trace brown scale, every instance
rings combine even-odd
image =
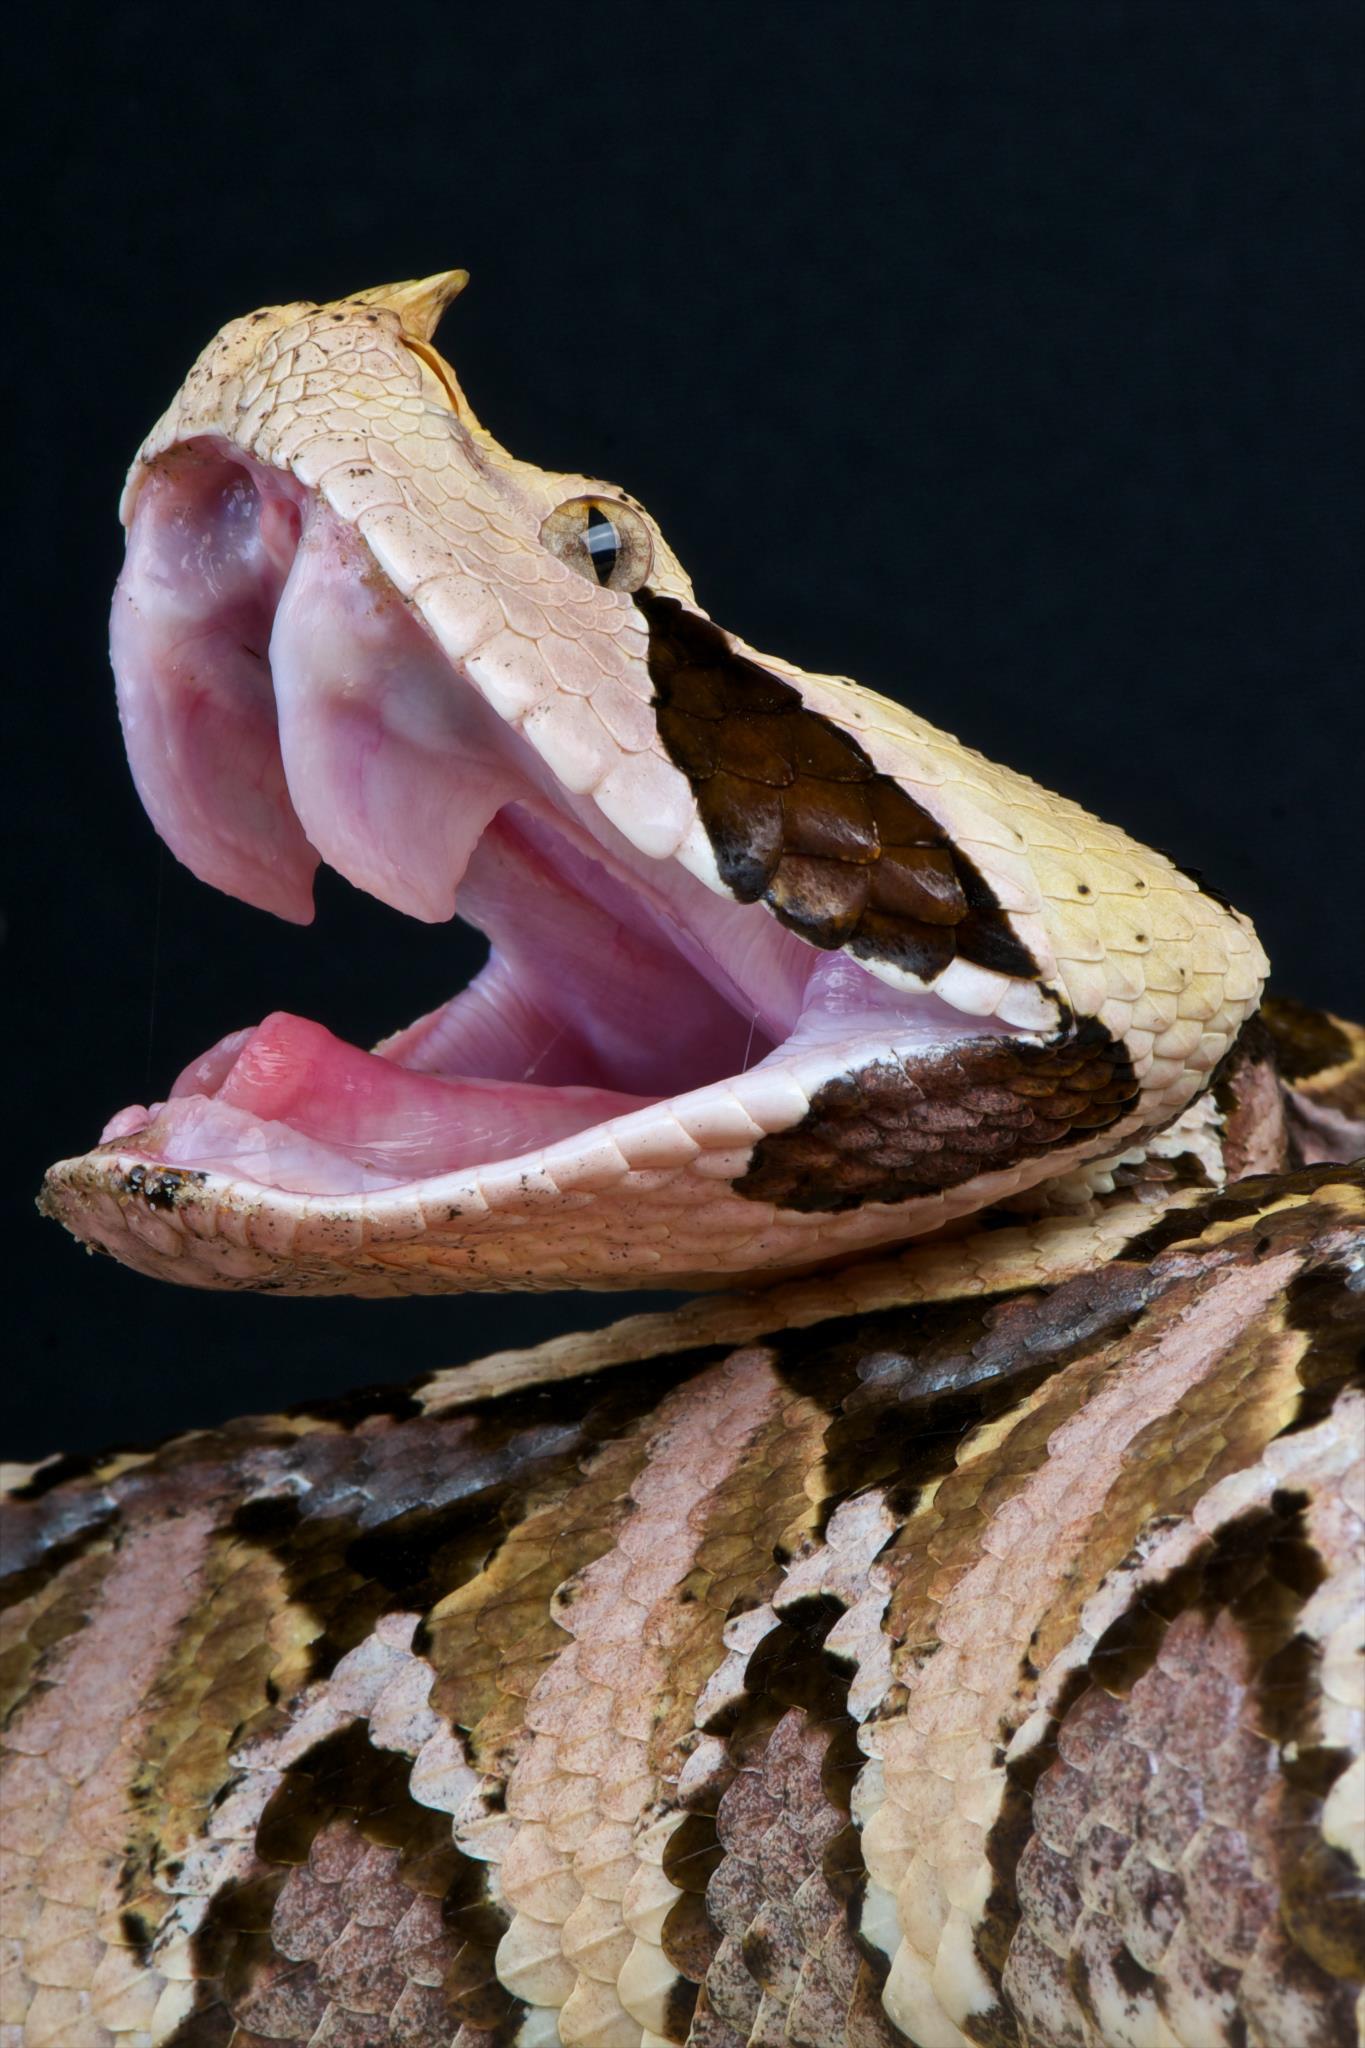
[[[692,1573],[679,1595],[692,1626],[682,1628],[672,1644],[669,1700],[661,1708],[650,1738],[650,1765],[665,1785],[675,1782],[691,1747],[696,1702],[703,1686],[725,1657],[723,1634],[727,1618],[774,1595],[781,1583],[783,1564],[808,1539],[816,1514],[811,1475],[819,1466],[827,1414],[817,1397],[789,1398],[756,1436],[740,1469],[710,1498]],[[665,2038],[680,2043],[690,2038],[699,1992],[712,1967],[720,1938],[706,1904],[709,1880],[722,1858],[715,1817],[720,1796],[751,1751],[761,1747],[795,1686],[812,1686],[808,1665],[832,1619],[832,1610],[820,1619],[814,1652],[785,1621],[758,1647],[746,1670],[747,1699],[734,1726],[727,1724],[730,1758],[689,1801],[688,1811],[665,1849],[664,1870],[682,1894],[668,1913],[660,1946],[678,1974],[667,2004]],[[706,2027],[720,2024],[716,2014],[702,2014]]]
[[[487,1648],[515,1655],[519,1643],[536,1676],[561,1633],[549,1603],[574,1535],[594,1554],[613,1540],[611,1501],[620,1492],[634,1427],[686,1367],[665,1361],[603,1389],[591,1380],[507,1396],[442,1420],[400,1421],[382,1437],[326,1440],[338,1467],[327,1488],[338,1512],[300,1515],[295,1497],[250,1504],[233,1518],[238,1540],[266,1547],[287,1564],[292,1599],[307,1609],[317,1631],[309,1648],[312,1670],[324,1673],[370,1632],[381,1614],[400,1608],[423,1612],[413,1647],[437,1672],[429,1703],[462,1727],[482,1721],[473,1747],[499,1776],[498,1734],[518,1725],[527,1683],[488,1669]],[[507,1916],[487,1898],[485,1865],[460,1858],[441,1910],[447,1927],[460,1938],[442,1961],[441,2003],[429,2039],[446,2043],[455,2020],[473,2037],[503,2040],[521,2010],[498,1983],[493,1959]],[[257,1852],[268,1864],[288,1866],[283,1829],[300,1798],[307,1819],[317,1803],[312,1783],[344,1783],[325,1756],[322,1776],[296,1765],[287,1803],[278,1794],[258,1830]],[[532,1578],[518,1533],[550,1501],[574,1502],[564,1540]],[[268,1978],[272,1966],[269,1936],[247,1929],[233,1963],[243,1985]],[[489,1603],[470,1617],[457,1604],[462,1588],[484,1588]],[[392,1783],[385,1777],[375,1807],[381,1828]],[[367,1841],[386,1841],[369,1827],[368,1810],[353,1819]],[[390,1757],[387,1769],[406,1785],[408,1760]],[[489,1624],[491,1645],[470,1632],[481,1611]],[[589,1513],[588,1495],[603,1488],[602,1516]],[[402,1826],[412,1802],[405,1792],[393,1810]],[[605,1441],[604,1467],[583,1474]],[[454,1497],[426,1505],[441,1485]],[[433,1817],[449,1843],[449,1816]],[[498,1566],[505,1555],[511,1572],[506,1583]],[[405,2012],[418,1995],[407,1986]],[[413,2048],[429,2037],[414,2031]],[[500,1697],[495,1674],[509,1689]],[[383,1967],[398,1970],[396,1954]]]
[[[1127,1051],[1093,1018],[1066,1039],[1043,1046],[1007,1037],[971,1040],[916,1061],[912,1070],[889,1057],[827,1082],[814,1096],[807,1114],[793,1127],[760,1139],[735,1190],[747,1197],[802,1211],[842,1211],[869,1201],[894,1202],[929,1195],[1012,1166],[1112,1127],[1134,1110],[1140,1093]]]
[[[844,1819],[856,1750],[845,1708],[846,1685],[823,1652],[823,1638],[840,1609],[817,1602],[808,1612],[786,1613],[757,1647],[746,1667],[744,1697],[707,1726],[726,1740],[727,1759],[690,1796],[684,1819],[667,1844],[663,1869],[682,1894],[668,1913],[660,1941],[677,1974],[665,2017],[664,2038],[721,2047],[734,2037],[724,2014],[709,2004],[708,1983],[721,1995],[726,1969],[740,1971],[740,1996],[759,1994],[753,1972],[733,1954],[716,1963],[722,1930],[711,1912],[710,1883],[725,1856],[717,1831],[717,1808],[736,1775],[755,1770],[776,1725],[789,1709],[815,1716],[834,1771],[843,1771]],[[684,1598],[696,1624],[674,1643],[670,1695],[651,1735],[650,1764],[665,1783],[675,1780],[689,1750],[697,1695],[724,1657],[723,1630],[726,1618],[777,1593],[784,1566],[812,1537],[824,1490],[810,1476],[821,1469],[828,1410],[813,1383],[794,1394],[758,1435],[742,1468],[712,1498]]]
[[[485,1541],[482,1569],[450,1581],[415,1634],[414,1647],[437,1672],[430,1705],[462,1731],[474,1759],[498,1776],[509,1767],[504,1751],[520,1727],[526,1699],[565,1635],[553,1603],[557,1589],[614,1545],[629,1508],[630,1489],[647,1461],[652,1412],[681,1372],[667,1365],[616,1383],[587,1382],[591,1394],[569,1411],[575,1430],[556,1444],[554,1453],[500,1509],[495,1541]],[[712,1354],[698,1353],[688,1364],[701,1370]],[[527,1406],[527,1414],[544,1414],[545,1403]]]
[[[1299,1082],[1342,1067],[1353,1058],[1354,1048],[1350,1027],[1325,1012],[1311,1008],[1275,992],[1265,997],[1259,1015],[1272,1041],[1279,1071],[1286,1081]]]
[[[1311,1198],[1320,1188],[1344,1186],[1354,1188],[1365,1186],[1365,1166],[1357,1162],[1346,1165],[1321,1164],[1282,1173],[1254,1175],[1207,1195],[1191,1206],[1172,1209],[1159,1217],[1149,1228],[1126,1242],[1124,1260],[1131,1263],[1155,1260],[1160,1254],[1176,1246],[1194,1244],[1212,1229],[1256,1218],[1270,1204],[1281,1198]]]
[[[1044,1466],[1057,1430],[1086,1404],[1127,1353],[1153,1345],[1187,1316],[1199,1287],[1178,1255],[1140,1267],[1126,1257],[1040,1297],[1020,1296],[991,1310],[1006,1355],[1047,1367],[1064,1362],[1070,1325],[1084,1341],[1066,1366],[985,1454],[954,1469],[921,1515],[910,1510],[884,1560],[896,1583],[885,1626],[895,1641],[919,1644],[930,1655],[948,1577],[969,1568],[987,1523],[1024,1479]],[[1156,1517],[1185,1515],[1222,1478],[1255,1462],[1278,1431],[1301,1372],[1284,1353],[1282,1312],[1262,1309],[1241,1342],[1230,1340],[1203,1384],[1136,1437],[1120,1478],[1088,1534],[1075,1534],[1068,1582],[1029,1645],[1013,1719],[1001,1728],[1004,1741],[1033,1702],[1036,1680],[1073,1634],[1085,1601]],[[1292,1634],[1292,1613],[1314,1588],[1317,1566],[1298,1529],[1296,1503],[1277,1496],[1272,1526],[1226,1530],[1205,1556],[1163,1588],[1144,1587],[1142,1600],[1097,1646],[1088,1670],[1076,1673],[1055,1718],[1062,1726],[1088,1681],[1119,1695],[1151,1664],[1173,1614],[1226,1607],[1249,1644],[1251,1665],[1273,1672],[1271,1650]],[[1033,1883],[1041,1850],[1031,1848],[1034,1784],[1054,1760],[1056,1725],[1046,1739],[1010,1768],[1004,1804],[986,1846],[996,1881],[974,1938],[978,1958],[999,1985],[1021,1937],[1036,1975],[1051,1968],[1027,1929],[1020,1938],[1019,1862]],[[1222,1241],[1223,1257],[1251,1262],[1299,1247],[1314,1234],[1305,1212],[1288,1208]],[[1017,2041],[1007,2003],[973,2018],[972,2038],[986,2048]],[[1344,1343],[1333,1345],[1335,1368],[1326,1378],[1318,1410],[1351,1376]],[[1221,1195],[1188,1212],[1185,1229],[1194,1238],[1230,1201]],[[1323,1894],[1334,1867],[1305,1874],[1315,1899]],[[1301,1297],[1298,1314],[1307,1324],[1311,1305]],[[1334,1956],[1347,1947],[1333,1928]],[[993,1372],[985,1384],[993,1395],[1000,1385]],[[1332,1282],[1324,1275],[1323,1307]]]
[[[709,1499],[692,1573],[682,1595],[692,1626],[680,1629],[671,1646],[670,1701],[650,1732],[650,1766],[665,1783],[675,1781],[690,1751],[695,1703],[724,1656],[724,1625],[741,1607],[763,1603],[779,1590],[784,1562],[802,1546],[817,1517],[811,1474],[819,1470],[827,1416],[817,1396],[789,1400],[757,1433],[741,1466]]]
[[[982,875],[933,818],[890,777],[879,772],[858,742],[834,722],[808,708],[797,689],[733,650],[722,630],[674,600],[644,589],[635,596],[651,632],[648,658],[661,737],[673,763],[688,777],[724,883],[741,902],[765,901],[781,922],[814,945],[894,965],[928,982],[957,958],[1015,977],[1037,978],[1037,964],[1013,932]]]
[[[484,1898],[484,1872],[453,1844],[448,1816],[417,1804],[408,1792],[409,1759],[375,1747],[365,1723],[355,1722],[319,1742],[287,1770],[262,1815],[256,1835],[257,1871],[217,1893],[192,1943],[201,2003],[171,2037],[170,2048],[206,2048],[226,2040],[307,2039],[321,2026],[348,2040],[347,2025],[361,2027],[367,2040],[403,2041],[411,2048],[444,2048],[461,2022],[493,2043],[511,2038],[522,2008],[497,1982],[489,1962],[503,1923]],[[430,1903],[420,1945],[405,1948],[401,1937],[423,1900]]]
[[[670,2041],[708,2048],[781,2040],[799,2048],[855,2039],[868,2048],[888,2048],[900,2038],[879,2005],[883,1972],[862,1958],[850,1931],[846,1906],[860,1889],[861,1861],[849,1821],[850,1793],[863,1760],[847,1705],[847,1674],[825,1649],[825,1637],[843,1609],[832,1599],[792,1602],[749,1658],[743,1701],[711,1733],[724,1733],[731,1764],[722,1796],[690,1815],[668,1841],[664,1870],[683,1893],[665,1919],[661,1946],[680,1973]],[[756,2028],[760,1999],[766,2000],[762,2029]]]
[[[1226,1182],[1236,1182],[1250,1174],[1282,1170],[1292,1163],[1285,1104],[1275,1043],[1259,1013],[1248,1020],[1210,1078],[1210,1088],[1222,1121],[1221,1144]]]
[[[0,1727],[7,1722],[12,1709],[27,1697],[41,1662],[87,1624],[103,1580],[116,1561],[117,1519],[113,1510],[106,1510],[72,1536],[55,1543],[25,1568],[13,1571],[0,1578]]]
[[[870,1486],[884,1485],[902,1522],[958,1468],[960,1446],[970,1434],[1022,1403],[1050,1378],[1128,1325],[1150,1296],[1146,1276],[1117,1263],[1046,1292],[1027,1288],[996,1296],[899,1307],[779,1333],[774,1342],[779,1371],[796,1387],[822,1387],[832,1416],[825,1436],[823,1470],[829,1493],[821,1505],[821,1535],[835,1505]]]
[[[1186,1962],[1231,2009],[1227,2040],[1244,2039],[1242,1974],[1260,1950],[1273,1952],[1277,1977],[1295,1986],[1303,2042],[1325,2045],[1351,2037],[1354,1990],[1365,1967],[1365,1894],[1347,1859],[1321,1839],[1321,1802],[1347,1759],[1315,1743],[1316,1648],[1297,1632],[1298,1614],[1322,1579],[1322,1563],[1307,1534],[1304,1495],[1284,1491],[1231,1521],[1164,1582],[1145,1584],[1139,1601],[1102,1636],[1056,1717],[1027,1785],[1012,1782],[988,1848],[1002,1893],[1013,1903],[1005,1925],[1011,1953],[1002,1973],[1022,2035],[1062,2006],[1078,2034],[1103,1979],[1137,2005],[1160,2008],[1166,1945],[1184,1923]],[[1279,1907],[1266,1880],[1273,1868],[1281,1881]],[[1033,1999],[1050,1979],[1052,1998]]]
[[[775,1542],[792,1548],[789,1475],[809,1463],[811,1527],[854,1488],[900,1478],[901,1535],[881,1555],[895,1590],[886,1628],[898,1641],[931,1639],[939,1593],[922,1562],[958,1574],[978,1552],[985,1486],[995,1504],[1047,1455],[1047,1439],[1112,1374],[1180,1320],[1196,1290],[1234,1265],[1289,1258],[1297,1276],[1223,1351],[1230,1361],[1148,1427],[1091,1536],[1074,1544],[1073,1574],[1032,1654],[1055,1656],[1054,1633],[1155,1514],[1186,1513],[1219,1477],[1253,1463],[1272,1432],[1318,1422],[1359,1362],[1359,1300],[1342,1283],[1352,1210],[1339,1194],[1360,1170],[1324,1167],[1211,1194],[1145,1233],[1107,1266],[1047,1290],[902,1308],[778,1333],[776,1366],[795,1399],[828,1415],[817,1446],[793,1406],[784,1450],[765,1440],[752,1529],[720,1507],[704,1541],[717,1599],[731,1599],[731,1577],[768,1589]],[[389,1397],[354,1435],[331,1413],[302,1435],[267,1417],[177,1441],[148,1456],[47,1466],[6,1509],[5,1552],[20,1650],[15,1682],[47,1690],[58,1675],[40,1660],[82,1626],[98,1574],[119,1569],[118,1526],[207,1506],[220,1520],[202,1595],[154,1685],[136,1781],[138,1811],[198,1813],[235,1775],[218,1755],[259,1717],[282,1727],[308,1668],[324,1669],[378,1612],[424,1606],[500,1545],[549,1490],[580,1487],[606,1439],[621,1439],[710,1354],[691,1351],[571,1389],[534,1388],[460,1416],[417,1416],[411,1398]],[[1084,1699],[1060,1702],[1058,1738],[1033,1799],[1025,1782],[991,1846],[999,1884],[981,1931],[982,1956],[1005,2001],[980,2019],[982,2039],[1035,1980],[1079,2001],[1121,1971],[1144,2001],[1164,1965],[1163,1919],[1194,1886],[1201,1914],[1254,1897],[1235,1858],[1236,1801],[1207,1844],[1174,1798],[1197,1766],[1204,1787],[1256,1801],[1281,1759],[1273,1839],[1259,1877],[1279,1884],[1272,1978],[1310,2002],[1323,2048],[1349,2036],[1344,2011],[1360,1967],[1359,1896],[1321,1838],[1319,1813],[1343,1763],[1316,1723],[1317,1650],[1295,1621],[1320,1569],[1295,1495],[1286,1494],[1200,1551],[1198,1577],[1151,1590],[1160,1644],[1139,1613],[1102,1642]],[[441,1817],[411,1801],[408,1760],[350,1729],[299,1758],[262,1822],[261,1861],[216,1893],[193,1947],[200,2004],[173,2036],[178,2048],[243,2048],[313,2034],[305,2021],[331,1983],[366,2000],[323,2021],[329,2042],[448,2046],[457,2014],[465,2044],[516,2025],[516,2010],[487,1967],[503,1921],[488,1903],[485,1867],[461,1858]],[[711,1880],[680,1903],[665,1938],[681,1980],[668,2032],[678,2032],[702,1970],[729,2006],[777,1977],[774,1912],[805,1948],[787,2037],[801,2048],[866,2048],[880,2005],[867,1968],[840,2023],[857,1952],[820,1937],[824,1890],[855,1907],[863,1870],[848,1827],[824,1843],[820,1871],[766,1895],[768,1923],[744,1956],[742,1932],[712,1964]],[[840,1817],[860,1752],[842,1706],[842,1666],[823,1649],[832,1612],[798,1603],[749,1659],[749,1691],[717,1733],[755,1783],[775,1766],[774,1725],[793,1714],[821,1734],[821,1794]],[[297,1519],[233,1512],[260,1480],[260,1450],[299,1478]],[[753,1860],[726,1845],[713,1810],[670,1853],[670,1875],[701,1878],[722,1849],[733,1867]],[[1251,1711],[1214,1749],[1208,1719],[1240,1642]],[[701,1990],[688,2036],[693,2048],[734,2048],[744,2037]],[[961,1436],[1028,1392],[1030,1412],[960,1467]],[[1129,1777],[1142,1712],[1160,1723],[1156,1770]],[[132,1959],[149,1932],[147,1890],[126,1902]],[[385,1955],[382,1919],[403,1892],[413,1900]],[[372,2006],[392,1969],[407,1979],[387,2017]],[[364,1933],[322,1962],[344,1911]],[[1064,1956],[1046,1946],[1071,1912],[1080,1931]],[[492,1622],[513,1599],[511,1574],[491,1586]],[[733,1548],[736,1533],[768,1547],[761,1569]],[[266,1674],[257,1659],[289,1612],[292,1618]],[[1136,1845],[1123,1872],[1101,1866],[1125,1836]],[[1017,1701],[1026,1707],[1038,1668],[1024,1658]],[[457,1669],[467,1643],[456,1631],[445,1645]],[[188,1666],[205,1667],[203,1688],[181,1685]],[[223,1998],[253,2002],[236,2025]],[[215,1752],[180,1753],[186,1734]]]
[[[1079,1624],[1087,1593],[1124,1562],[1125,1546],[1156,1514],[1187,1515],[1210,1490],[1260,1457],[1291,1414],[1302,1427],[1306,1373],[1313,1372],[1315,1347],[1310,1343],[1297,1358],[1287,1294],[1261,1308],[1251,1326],[1230,1341],[1200,1385],[1188,1388],[1171,1412],[1153,1420],[1135,1441],[1093,1531],[1077,1543],[1069,1585],[1054,1601],[1034,1640],[1033,1655],[1041,1668],[1060,1650]],[[1154,1343],[1163,1331],[1175,1331],[1195,1299],[1175,1257],[1156,1268],[1167,1284],[1148,1304],[1135,1326],[1143,1342]],[[1326,1414],[1351,1374],[1344,1360],[1338,1372],[1325,1372],[1319,1387],[1320,1414]],[[1236,1255],[1246,1260],[1256,1256],[1256,1239],[1242,1232]],[[1295,1242],[1292,1228],[1276,1233],[1277,1250]],[[1023,1425],[1016,1433],[1023,1445],[1031,1432]],[[1160,1604],[1154,1595],[1148,1604],[1154,1611]]]
[[[952,1575],[968,1568],[987,1522],[1048,1460],[1053,1437],[1125,1360],[1178,1333],[1208,1282],[1183,1253],[1139,1262],[1130,1243],[1121,1257],[1039,1295],[1022,1294],[988,1307],[996,1355],[1028,1363],[1017,1390],[1032,1395],[1009,1430],[998,1419],[991,1448],[962,1464],[947,1450],[948,1473],[917,1514],[912,1506],[886,1557],[897,1559],[886,1629],[896,1642],[928,1642]],[[1153,1515],[1189,1513],[1211,1485],[1257,1461],[1291,1415],[1293,1429],[1320,1418],[1352,1376],[1354,1362],[1343,1340],[1321,1385],[1311,1377],[1314,1344],[1299,1356],[1283,1342],[1284,1307],[1294,1308],[1298,1280],[1277,1303],[1260,1306],[1240,1337],[1231,1327],[1200,1386],[1188,1388],[1175,1408],[1142,1429],[1093,1528],[1072,1533],[1072,1568],[1032,1643],[1028,1683],[1064,1647],[1090,1594],[1122,1561]],[[1265,1213],[1266,1189],[1291,1186],[1295,1176],[1263,1183],[1241,1230],[1225,1228],[1228,1196],[1210,1197],[1185,1213],[1190,1240],[1217,1224],[1220,1271],[1285,1255],[1301,1257],[1319,1227],[1308,1204]],[[973,1352],[973,1367],[986,1369],[979,1393],[982,1420],[1000,1418],[1003,1387],[984,1343]],[[937,1432],[953,1411],[947,1404],[924,1412],[926,1433]],[[1350,1295],[1330,1271],[1322,1276],[1321,1296]],[[1306,1324],[1311,1304],[1300,1294],[1297,1314]],[[1317,1180],[1344,1177],[1338,1168],[1318,1172]],[[1315,1407],[1309,1418],[1301,1405],[1311,1389]],[[1361,1311],[1355,1305],[1355,1336],[1358,1349]],[[974,1391],[966,1386],[956,1398],[966,1404]]]
[[[1296,1112],[1307,1108],[1359,1126],[1365,1123],[1365,1027],[1305,1006],[1274,993],[1263,1002],[1261,1014],[1271,1039],[1279,1072],[1290,1087],[1290,1124],[1298,1123]],[[1311,1130],[1297,1134],[1311,1142],[1304,1156],[1311,1159],[1327,1156],[1320,1143],[1313,1145]],[[1347,1135],[1338,1128],[1335,1134],[1339,1141]]]
[[[212,1790],[230,1774],[223,1755],[234,1721],[248,1736],[285,1717],[299,1684],[330,1672],[388,1611],[427,1612],[499,1554],[533,1503],[557,1488],[581,1491],[580,1458],[602,1435],[611,1436],[652,1406],[678,1369],[669,1363],[602,1393],[592,1381],[501,1399],[444,1419],[424,1417],[409,1396],[350,1396],[318,1406],[321,1429],[290,1442],[284,1455],[310,1482],[300,1493],[249,1501],[232,1512],[215,1553],[228,1579],[187,1629],[168,1670],[170,1691],[220,1739],[210,1755],[200,1739],[187,1742],[196,1782],[180,1786],[175,1753],[152,1760],[122,1896],[138,1912],[162,1902],[150,1885],[154,1866],[181,1845],[162,1808],[173,1790],[176,1806],[201,1814]],[[217,1899],[195,1947],[201,2003],[175,2035],[176,2048],[213,2048],[229,2005],[240,2021],[236,2048],[315,2008],[337,2028],[352,1992],[347,1949],[373,1951],[355,1967],[376,1971],[395,1997],[392,2037],[416,2048],[447,2043],[457,2023],[473,2038],[502,2039],[520,2009],[498,1983],[492,1961],[506,1918],[487,1898],[485,1865],[459,1857],[451,1845],[449,1817],[416,1806],[407,1793],[408,1758],[374,1750],[359,1723],[294,1765],[260,1823],[257,1869]],[[387,1888],[422,1896],[442,1922],[439,1987],[407,1980],[402,1953],[384,1930],[348,1934],[342,1953],[297,1953],[299,1911],[282,1928],[279,1919],[308,1877],[301,1867],[319,1830],[353,1834],[357,1847],[402,1851]],[[254,1649],[224,1678],[212,1659],[203,1673],[201,1636],[254,1570],[267,1564],[283,1574],[289,1600],[309,1624],[288,1659],[276,1659],[263,1613]],[[173,1728],[157,1717],[158,1752],[185,1733],[183,1709]],[[431,1872],[415,1875],[433,1841],[445,1844]],[[171,1445],[154,1462],[173,1465],[194,1451]],[[339,1905],[359,1880],[350,1875],[327,1895]],[[391,1425],[376,1433],[354,1426],[381,1417]],[[306,1943],[321,1923],[303,1913]],[[130,1911],[126,1935],[142,1943]]]

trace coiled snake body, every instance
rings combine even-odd
[[[613,487],[516,463],[481,428],[430,335],[460,273],[231,322],[204,353],[133,467],[112,643],[131,766],[158,829],[198,875],[286,917],[306,918],[318,857],[420,920],[466,914],[493,944],[473,986],[368,1054],[285,1014],[222,1039],[156,1104],[120,1112],[95,1150],[51,1170],[44,1205],[91,1245],[188,1284],[316,1291],[678,1283],[749,1290],[321,1407],[9,1475],[5,1564],[6,2043],[596,2048],[1057,2044],[1333,2044],[1353,2038],[1365,1958],[1361,1441],[1353,1283],[1365,1245],[1358,1169],[1365,1040],[1353,1027],[1261,999],[1265,963],[1248,922],[1167,861],[855,685],[759,655],[706,618],[650,515]]]

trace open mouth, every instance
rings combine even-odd
[[[1248,929],[1167,862],[859,686],[757,653],[706,617],[657,523],[614,485],[519,463],[483,429],[429,338],[464,274],[451,271],[332,302],[263,308],[220,329],[145,442],[123,500],[128,541],[110,635],[127,751],[141,798],[162,839],[198,878],[285,919],[308,922],[318,863],[421,923],[461,916],[488,938],[489,960],[467,988],[365,1052],[314,1021],[280,1013],[221,1039],[181,1074],[164,1102],[122,1110],[98,1147],[49,1169],[40,1204],[90,1246],[189,1285],[371,1294],[509,1287],[745,1284],[803,1272],[943,1228],[1162,1129],[1197,1095],[1257,1000],[1264,967]]]
[[[319,860],[417,920],[461,917],[487,935],[490,959],[473,983],[367,1053],[317,1023],[282,1013],[230,1034],[179,1075],[165,1102],[122,1111],[103,1140],[155,1163],[222,1174],[261,1187],[324,1198],[389,1189],[487,1165],[537,1156],[604,1126],[634,1138],[631,1164],[648,1163],[651,1112],[679,1103],[736,1121],[731,1082],[749,1076],[750,1144],[766,1127],[760,1098],[782,1104],[785,1084],[813,1065],[829,1074],[831,1049],[933,1047],[1012,1029],[997,1019],[966,1016],[932,995],[909,997],[838,952],[821,952],[758,908],[724,898],[673,859],[651,859],[603,817],[592,800],[587,769],[498,716],[388,580],[365,543],[327,505],[287,474],[203,439],[173,448],[142,476],[115,603],[112,643],[125,736],[138,792],[170,848],[206,883],[301,923],[311,917],[311,880]],[[653,733],[653,712],[620,696],[616,742],[645,750]],[[776,1121],[789,1122],[805,1098],[790,1086]]]

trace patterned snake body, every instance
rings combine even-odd
[[[1166,862],[865,692],[758,656],[705,619],[649,516],[606,486],[513,463],[478,425],[429,337],[454,276],[233,322],[204,355],[135,466],[114,646],[129,753],[153,819],[197,873],[286,915],[304,916],[317,854],[419,918],[471,907],[495,948],[475,987],[368,1055],[295,1018],[234,1035],[48,1180],[45,1203],[91,1245],[191,1284],[389,1292],[435,1287],[771,1278],[775,1284],[369,1393],[109,1455],[9,1470],[0,1587],[5,1933],[2,2048],[661,2048],[1336,2048],[1356,2035],[1365,1964],[1365,1470],[1358,1366],[1365,1190],[1348,1157],[1365,1125],[1365,1032],[1259,996],[1265,966],[1247,923]]]

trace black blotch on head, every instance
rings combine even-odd
[[[185,1188],[203,1184],[208,1179],[205,1172],[190,1169],[158,1168],[139,1162],[129,1169],[124,1178],[125,1187],[129,1192],[138,1196],[154,1209],[168,1210],[174,1207],[177,1198]]]
[[[735,1192],[804,1213],[839,1213],[869,1202],[905,1202],[963,1185],[984,1174],[1038,1159],[1112,1129],[1135,1111],[1141,1094],[1128,1049],[1092,1017],[1044,1044],[993,1038],[971,1039],[904,1064],[893,1055],[878,1056],[821,1084],[798,1123],[760,1138]]]
[[[974,862],[894,778],[880,772],[857,739],[842,725],[810,708],[794,685],[733,648],[723,631],[673,598],[644,587],[634,597],[649,629],[648,661],[659,733],[670,759],[689,782],[723,882],[741,902],[763,901],[778,919],[812,944],[828,949],[845,946],[858,958],[889,962],[930,981],[956,956],[1007,975],[1036,980],[1038,968]]]

